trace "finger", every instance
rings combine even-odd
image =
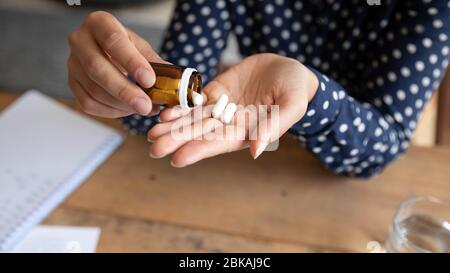
[[[253,134],[256,129],[256,138],[250,140],[250,153],[254,159],[258,158],[270,143],[279,139],[293,124],[299,120],[299,117],[303,117],[307,107],[307,98],[294,100],[286,97],[281,98],[280,103],[282,105],[274,105],[270,107],[270,113],[266,113],[267,115],[263,116],[259,115],[258,122],[258,126],[255,128]]]
[[[180,118],[188,114],[192,111],[192,108],[185,108],[178,106],[173,106],[175,107],[171,107],[164,109],[165,110],[161,111],[161,115],[160,118],[162,122],[167,122],[175,120]],[[207,95],[203,92],[201,94],[203,98],[203,101],[202,106],[204,106],[208,103],[209,104],[213,104],[217,100],[212,100],[208,101]]]
[[[220,77],[224,75],[220,75],[219,77],[214,80],[213,80],[206,85],[203,89],[202,95],[204,96],[204,102],[207,102],[208,104],[212,104],[216,102],[219,99],[220,95],[225,94],[229,96],[230,96],[231,93],[229,88],[225,84],[220,81]]]
[[[153,49],[150,44],[141,37],[132,31],[128,29],[127,29],[129,37],[131,41],[135,46],[137,49],[144,57],[147,61],[170,64],[170,63],[164,60],[158,55],[157,55]],[[110,58],[112,63],[125,75],[128,75],[128,72],[116,61],[114,59]]]
[[[77,81],[70,77],[68,83],[74,94],[82,110],[88,114],[108,118],[115,118],[127,116],[131,114],[131,113],[123,111],[116,109],[97,101],[91,97],[89,95]]]
[[[258,125],[255,129],[257,130],[257,138],[250,141],[250,153],[254,159],[258,158],[263,152],[267,147],[271,141],[271,134],[274,130],[272,128],[273,119],[269,117],[267,118],[259,121]]]
[[[175,106],[173,107],[165,108],[162,112],[161,110],[160,118],[161,122],[168,122],[173,121],[182,117],[192,112],[192,108],[186,108],[179,106]]]
[[[161,109],[160,111],[160,105],[156,104],[154,104],[153,103],[152,108],[151,112],[147,115],[150,116],[154,116],[160,113]]]
[[[128,77],[128,72],[116,61],[108,56],[108,57],[110,61],[121,73],[127,77]]]
[[[209,105],[204,107],[193,108],[189,115],[182,116],[181,118],[168,122],[163,122],[156,125],[149,130],[147,134],[148,140],[154,142],[159,137],[168,133],[173,130],[176,130],[185,126],[187,126],[197,121],[210,117],[213,106]]]
[[[76,32],[70,36],[70,42],[73,54],[75,55],[82,66],[87,75],[95,82],[114,97],[131,107],[137,112],[143,115],[150,113],[152,106],[149,96],[141,89],[138,86],[131,82],[115,67],[93,39],[89,33],[83,32]]]
[[[96,83],[90,79],[81,66],[79,62],[75,57],[71,56],[69,59],[69,69],[73,77],[76,81],[80,83],[84,90],[92,97],[96,100],[113,108],[131,113],[135,112],[131,107],[115,98]]]
[[[221,94],[225,94],[229,95],[230,91],[226,85],[222,84],[222,82],[216,79],[210,82],[203,88],[203,92],[201,94],[203,97],[203,105],[212,105],[217,101]],[[187,115],[191,110],[179,107],[170,107],[161,112],[160,118],[162,122],[167,122],[175,120],[180,118],[183,116]]]
[[[192,140],[197,139],[206,134],[223,125],[219,120],[212,118],[206,118],[189,125],[173,131],[161,136],[151,145],[150,154],[153,158],[160,158],[174,152],[186,143]]]
[[[132,76],[144,87],[149,88],[154,84],[156,78],[153,70],[148,61],[138,50],[132,42],[130,38],[127,30],[115,17],[108,13],[104,12],[94,12],[86,19],[86,25],[90,30],[94,38],[103,50]],[[161,58],[154,58],[155,62]],[[153,51],[150,46],[147,50]],[[153,52],[153,56],[157,56],[157,54]]]
[[[170,64],[170,63],[164,60],[159,56],[148,42],[134,32],[128,29],[129,38],[143,57],[149,62],[165,63]]]
[[[216,130],[205,135],[203,140],[194,140],[187,143],[176,151],[172,158],[171,163],[173,167],[184,167],[195,163],[203,159],[215,156],[221,154],[240,150],[248,147],[248,142],[245,138],[245,133],[237,131],[238,137],[234,138],[215,139],[217,136]],[[224,130],[230,129],[231,130],[235,130],[239,127],[231,126],[223,126]]]

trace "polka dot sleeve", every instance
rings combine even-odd
[[[225,47],[229,31],[231,27],[230,17],[226,1],[196,1],[178,0],[175,6],[171,22],[165,36],[160,55],[164,59],[172,63],[184,66],[196,68],[201,74],[204,82],[208,82],[217,72],[221,54]],[[137,115],[132,115],[122,119],[125,126],[129,129],[131,133],[145,133],[158,122],[158,117],[145,117]]]
[[[364,54],[359,61],[366,64],[353,84],[347,84],[345,88],[339,83],[313,69],[320,82],[319,89],[308,107],[305,117],[291,128],[291,132],[297,135],[299,140],[323,162],[327,168],[336,173],[367,178],[377,173],[407,149],[421,111],[437,87],[448,65],[449,49],[450,44],[448,38],[450,31],[450,5],[441,0],[442,7],[435,3],[431,6],[430,1],[415,1],[408,13],[403,15],[394,14],[394,19],[381,26],[376,38],[383,44]]]

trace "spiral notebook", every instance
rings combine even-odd
[[[32,90],[27,92],[6,109],[0,113],[0,251],[7,251],[13,248],[27,232],[40,222],[74,190],[118,147],[123,140],[123,136],[114,130],[99,123],[72,110],[36,91]]]

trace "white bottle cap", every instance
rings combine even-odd
[[[193,68],[185,68],[182,74],[179,86],[179,103],[182,108],[189,108],[187,96],[188,94],[187,90],[188,90],[189,81],[191,77],[191,75],[195,72],[197,72],[197,70]]]

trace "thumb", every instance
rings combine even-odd
[[[276,141],[295,123],[305,114],[307,106],[307,100],[291,100],[287,104],[283,105],[272,105],[266,115],[260,113],[258,119],[258,124],[253,130],[250,135],[250,153],[254,159],[258,158],[272,142]]]

